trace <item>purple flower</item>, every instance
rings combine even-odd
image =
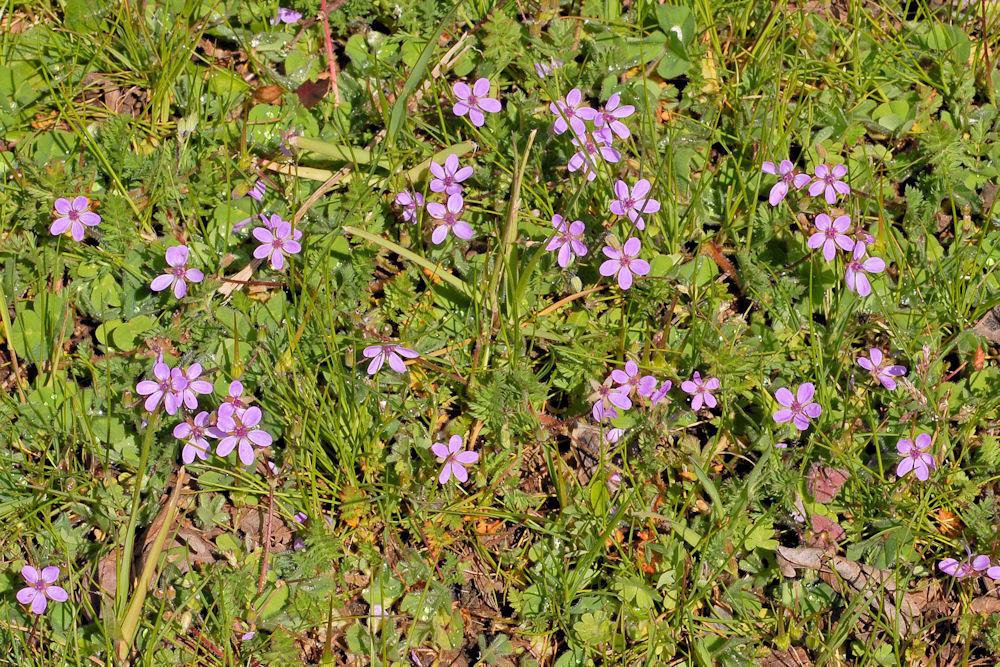
[[[214,388],[210,382],[198,379],[202,372],[202,367],[198,362],[189,366],[185,371],[181,371],[179,367],[171,371],[171,379],[175,390],[187,408],[193,410],[197,408],[197,394],[211,394]]]
[[[459,160],[457,155],[453,154],[447,157],[443,166],[433,161],[429,167],[430,171],[435,177],[428,185],[433,192],[444,192],[448,195],[461,194],[463,190],[461,183],[469,178],[473,173],[473,168],[469,166],[459,168]]]
[[[253,187],[246,193],[252,198],[259,202],[263,202],[263,197],[266,191],[266,183],[262,180],[257,180]]]
[[[28,586],[21,589],[16,593],[16,598],[21,604],[29,605],[32,613],[39,615],[45,612],[49,600],[56,602],[64,602],[68,600],[68,593],[63,587],[53,585],[59,576],[60,570],[57,566],[44,567],[40,572],[32,566],[26,565],[21,569],[21,574]]]
[[[681,389],[692,396],[691,403],[691,408],[696,412],[700,410],[703,403],[710,409],[715,408],[717,404],[717,400],[711,392],[717,390],[720,386],[720,381],[714,377],[702,380],[699,372],[695,371],[691,380],[684,381],[681,385]]]
[[[896,469],[896,475],[901,478],[912,470],[919,481],[926,481],[929,477],[931,470],[936,469],[936,463],[932,455],[924,451],[931,447],[931,436],[927,434],[919,434],[914,440],[902,439],[897,442],[897,452],[903,457]]]
[[[581,91],[577,88],[572,88],[564,99],[557,100],[549,105],[550,111],[557,117],[552,129],[557,134],[561,134],[570,128],[576,136],[583,137],[586,132],[585,120],[593,120],[598,113],[593,109],[584,105]]]
[[[621,387],[612,387],[613,378],[609,376],[602,384],[593,380],[589,380],[594,391],[586,400],[594,402],[592,410],[595,421],[602,422],[605,418],[612,419],[618,416],[617,408],[628,411],[632,406],[632,402],[627,393],[621,391]]]
[[[556,214],[551,219],[556,231],[546,246],[546,251],[558,250],[557,261],[561,267],[566,268],[574,257],[581,257],[587,254],[587,249],[582,240],[585,229],[584,222],[577,220],[570,223],[564,220],[561,215]]]
[[[645,225],[642,215],[655,213],[660,210],[660,204],[657,200],[650,197],[651,185],[647,179],[641,179],[630,189],[624,181],[618,179],[613,188],[617,200],[612,200],[609,204],[610,213],[620,216],[627,216],[634,223],[639,230],[643,230]]]
[[[262,243],[253,251],[253,256],[258,259],[269,258],[271,266],[274,270],[282,270],[285,263],[285,254],[298,254],[301,250],[301,246],[298,240],[302,235],[301,230],[293,230],[289,222],[281,220],[272,230],[265,227],[258,227],[253,230],[253,237]]]
[[[220,434],[221,439],[217,446],[216,453],[219,457],[225,457],[238,447],[238,455],[241,462],[248,466],[254,463],[256,453],[254,447],[265,448],[271,445],[273,440],[272,436],[264,430],[255,428],[260,422],[262,418],[262,411],[256,406],[242,410],[238,410],[230,404],[225,403],[219,407],[217,422],[214,432]]]
[[[781,161],[777,167],[771,161],[765,161],[762,165],[762,172],[780,176],[781,180],[773,186],[769,194],[769,204],[776,207],[787,195],[790,185],[800,189],[809,183],[811,179],[807,174],[796,172],[791,161],[786,159]]]
[[[207,460],[211,447],[205,437],[210,429],[210,414],[206,411],[202,411],[196,416],[176,425],[173,430],[173,436],[183,441],[182,460],[186,465],[192,463],[196,456],[202,460]]]
[[[649,273],[650,269],[649,263],[638,257],[641,248],[641,244],[638,238],[632,237],[626,241],[621,250],[616,249],[610,246],[606,246],[601,250],[609,259],[602,263],[598,270],[602,276],[609,277],[617,274],[617,280],[620,288],[626,290],[630,288],[633,282],[633,274],[643,276]]]
[[[868,245],[871,245],[875,243],[875,237],[863,229],[859,229],[855,234],[855,244],[854,251],[859,246],[866,249]]]
[[[991,567],[989,556],[982,554],[973,556],[970,550],[966,544],[967,560],[963,562],[953,558],[949,558],[941,560],[938,565],[939,569],[948,574],[957,578],[963,578],[977,572],[981,572],[985,570],[987,575],[991,578],[996,579],[993,574],[1000,574],[1000,569],[995,566]]]
[[[606,105],[600,111],[595,113],[593,120],[594,126],[598,128],[607,127],[616,135],[621,139],[627,139],[630,135],[630,129],[620,120],[632,115],[635,109],[633,105],[627,105],[619,106],[620,96],[618,93],[614,93],[609,99]]]
[[[825,201],[832,206],[836,202],[838,193],[845,195],[850,194],[850,187],[841,179],[848,173],[845,164],[837,165],[832,168],[825,164],[821,164],[815,167],[815,180],[809,188],[808,192],[811,198],[825,192]]]
[[[892,378],[902,376],[906,374],[906,368],[900,365],[889,365],[888,360],[884,358],[882,352],[877,348],[871,348],[869,351],[869,358],[862,356],[857,359],[857,363],[871,373],[886,389],[893,390],[896,388],[896,381]]]
[[[302,17],[301,13],[293,10],[279,7],[276,18],[275,16],[270,20],[270,24],[273,26],[279,23],[292,24],[298,23]]]
[[[154,364],[153,371],[156,380],[145,380],[138,383],[136,387],[136,393],[147,397],[144,403],[145,411],[154,412],[162,398],[166,413],[172,416],[176,413],[183,401],[182,397],[174,384],[175,378],[171,368],[164,361],[159,361]],[[182,373],[179,377],[183,378]]]
[[[672,382],[669,380],[664,380],[660,386],[660,387],[650,393],[649,398],[652,406],[657,405],[660,401],[665,399],[667,392],[672,388]]]
[[[857,244],[854,249],[852,258],[846,267],[845,278],[848,289],[855,291],[862,297],[868,296],[871,292],[871,286],[866,273],[881,273],[885,268],[885,263],[880,257],[871,257],[862,261],[866,252],[864,244]]]
[[[242,383],[237,380],[233,380],[228,387],[228,395],[224,398],[224,402],[232,405],[238,409],[248,408],[250,399],[244,399],[242,395],[244,390]]]
[[[279,130],[279,135],[281,138],[279,144],[279,149],[284,156],[291,157],[293,154],[293,150],[294,146],[291,141],[293,138],[303,135],[294,125],[286,131]]]
[[[616,163],[620,161],[622,155],[616,150],[611,148],[612,136],[610,130],[605,128],[583,135],[583,140],[576,136],[572,140],[573,145],[581,149],[572,155],[567,165],[570,173],[582,168],[588,181],[593,181],[597,175],[596,169],[597,157],[611,163]]]
[[[807,243],[808,247],[815,249],[822,245],[824,258],[828,261],[832,261],[835,255],[837,246],[846,251],[851,251],[856,243],[845,233],[849,226],[851,221],[848,215],[841,215],[831,222],[830,216],[824,213],[818,215],[815,219],[814,224],[819,231],[810,236]]]
[[[605,434],[605,441],[610,444],[617,444],[624,435],[626,433],[626,429],[622,428],[610,428]]]
[[[456,237],[467,240],[472,238],[474,234],[470,225],[460,219],[463,213],[464,201],[461,194],[453,194],[448,197],[447,206],[436,202],[427,204],[427,211],[430,216],[439,222],[432,233],[432,242],[436,245],[442,243],[451,230]]]
[[[165,253],[166,261],[169,267],[165,271],[165,273],[155,278],[150,285],[151,290],[157,292],[172,286],[175,297],[179,299],[187,295],[187,281],[195,283],[201,282],[204,278],[204,274],[198,269],[188,268],[187,263],[189,256],[189,249],[185,244],[168,248]]]
[[[616,369],[611,372],[611,377],[613,381],[619,385],[616,389],[630,395],[634,389],[639,396],[650,396],[658,383],[652,375],[641,376],[639,368],[635,361],[629,360],[625,365],[624,370]]]
[[[293,520],[297,523],[304,524],[308,518],[308,515],[304,512],[299,512],[293,515]]]
[[[414,223],[417,221],[418,213],[419,209],[424,206],[424,198],[421,193],[405,190],[397,194],[395,199],[395,203],[403,208],[402,216],[404,221]]]
[[[564,62],[560,59],[556,58],[552,58],[548,63],[534,63],[535,70],[539,78],[544,78],[563,66]]]
[[[463,438],[459,435],[452,435],[447,445],[443,443],[434,443],[431,448],[439,463],[444,463],[438,480],[442,485],[447,483],[453,475],[461,483],[468,481],[468,473],[463,466],[474,464],[479,461],[479,454],[472,451],[462,451],[463,445]]]
[[[374,376],[379,370],[386,361],[391,369],[399,373],[406,373],[406,367],[401,357],[411,359],[419,357],[419,353],[411,349],[398,344],[371,345],[362,350],[363,357],[372,359],[367,368],[367,374]]]
[[[458,100],[453,107],[453,111],[456,116],[463,116],[467,114],[474,126],[481,127],[485,122],[484,112],[491,113],[497,113],[501,111],[501,103],[496,99],[488,97],[491,85],[488,79],[480,78],[474,84],[471,90],[465,82],[457,82],[453,84],[453,93]]]
[[[776,401],[784,407],[773,414],[774,422],[781,423],[791,421],[800,432],[808,429],[810,418],[818,418],[822,412],[822,406],[812,401],[815,390],[813,383],[803,383],[798,388],[794,396],[788,388],[784,387],[778,389],[775,394]]]
[[[71,201],[66,198],[59,198],[54,203],[55,212],[59,217],[51,225],[49,229],[51,234],[57,236],[69,230],[73,239],[78,242],[83,240],[85,233],[84,225],[89,226],[97,226],[101,221],[101,216],[89,210],[90,203],[88,198],[82,195],[76,197]]]

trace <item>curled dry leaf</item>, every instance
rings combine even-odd
[[[892,619],[899,634],[905,636],[915,629],[923,610],[922,603],[926,598],[916,593],[908,593],[897,590],[896,573],[865,565],[838,556],[821,548],[789,548],[778,546],[777,551],[777,563],[782,575],[793,578],[797,569],[809,569],[818,571],[821,579],[843,595],[861,594],[872,608],[880,611],[884,617]]]

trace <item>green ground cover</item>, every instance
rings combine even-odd
[[[12,0],[0,5],[0,550],[0,636],[12,665],[182,665],[995,664],[1000,645],[998,505],[998,213],[1000,6],[995,3],[795,3],[574,0],[342,1],[235,2],[224,0]]]

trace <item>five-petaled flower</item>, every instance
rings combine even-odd
[[[594,391],[586,400],[594,402],[592,411],[595,421],[600,423],[606,419],[612,419],[618,416],[617,408],[628,410],[633,406],[627,392],[622,391],[621,387],[612,386],[613,378],[609,375],[601,384],[592,379],[589,381]]]
[[[555,229],[555,233],[546,246],[546,251],[558,250],[557,259],[559,266],[566,268],[574,257],[581,257],[587,254],[587,249],[582,241],[585,230],[584,222],[578,220],[571,222],[565,221],[561,215],[556,214],[552,218],[552,222]]]
[[[811,179],[810,175],[794,171],[793,163],[789,160],[785,159],[776,167],[773,162],[765,161],[762,165],[762,172],[782,177],[770,190],[768,202],[772,206],[777,206],[786,196],[791,186],[800,189],[809,183]]]
[[[463,451],[463,438],[459,435],[452,435],[447,445],[439,442],[433,444],[431,448],[439,463],[444,463],[438,480],[442,485],[447,483],[453,475],[461,483],[468,481],[468,474],[464,466],[477,463],[479,459],[479,453],[472,451]]]
[[[903,457],[897,466],[896,471],[897,477],[902,477],[912,471],[917,479],[925,482],[929,477],[932,470],[936,469],[936,463],[932,454],[927,452],[933,441],[929,434],[918,434],[915,440],[902,439],[897,442],[897,452]]]
[[[616,389],[630,395],[634,389],[638,395],[645,397],[651,395],[657,384],[656,378],[651,375],[641,376],[639,367],[635,361],[630,360],[625,363],[624,370],[616,369],[611,372],[611,377],[613,381],[619,385]]]
[[[197,394],[210,394],[213,390],[212,384],[206,380],[198,379],[203,371],[200,363],[194,363],[183,371],[178,367],[171,371],[171,381],[175,391],[189,410],[197,409]]]
[[[593,120],[594,126],[598,128],[607,127],[616,135],[621,139],[627,139],[630,135],[630,129],[620,120],[631,116],[635,109],[632,105],[620,105],[620,94],[614,93],[609,99],[606,105],[599,111],[595,115]]]
[[[208,432],[211,436],[221,438],[217,446],[216,453],[219,457],[224,457],[230,454],[234,448],[238,448],[238,455],[241,462],[248,466],[254,463],[256,451],[254,448],[265,448],[270,446],[273,440],[272,435],[263,429],[255,428],[262,419],[262,412],[259,407],[254,406],[241,411],[228,403],[224,403],[218,409],[216,426]]]
[[[712,392],[716,390],[720,387],[720,383],[719,379],[714,377],[703,380],[700,375],[700,372],[695,371],[691,380],[684,381],[681,385],[681,389],[692,396],[691,401],[691,407],[695,412],[699,411],[704,403],[709,409],[715,408],[718,402]]]
[[[59,198],[54,203],[55,212],[59,217],[51,225],[49,229],[50,233],[57,236],[69,230],[73,239],[78,242],[83,240],[85,233],[85,226],[97,226],[101,221],[101,216],[89,210],[90,203],[88,198],[82,195],[76,197],[71,201],[66,198]]]
[[[886,389],[893,390],[897,387],[894,378],[902,376],[906,374],[906,368],[900,365],[890,365],[888,360],[878,348],[871,348],[869,351],[869,357],[862,356],[857,359],[857,363],[871,373],[873,377],[879,381]]]
[[[174,416],[182,403],[183,399],[174,382],[178,380],[183,380],[183,374],[174,374],[169,366],[164,361],[159,361],[154,364],[153,371],[155,380],[148,380],[140,381],[135,388],[137,393],[147,397],[144,403],[145,410],[153,413],[162,399],[166,413]]]
[[[173,286],[175,298],[183,298],[187,293],[187,282],[198,283],[204,279],[204,275],[200,270],[188,267],[189,250],[186,245],[172,246],[166,250],[165,257],[169,268],[165,269],[165,273],[153,279],[150,285],[150,290],[158,292]]]
[[[474,234],[470,225],[461,219],[464,209],[464,201],[461,194],[451,194],[448,199],[446,205],[435,202],[427,204],[427,211],[430,216],[438,221],[432,233],[432,242],[437,245],[443,242],[451,230],[456,237],[467,240],[472,238]]]
[[[301,250],[301,245],[298,241],[302,235],[301,230],[293,230],[290,223],[279,219],[278,224],[272,228],[258,227],[253,230],[253,237],[262,243],[253,251],[253,256],[258,259],[270,258],[271,267],[275,270],[281,270],[285,266],[285,254],[298,254]]]
[[[831,168],[825,164],[820,164],[815,167],[815,180],[809,187],[808,194],[813,197],[825,192],[825,201],[832,206],[836,202],[838,194],[850,194],[850,187],[842,179],[847,173],[847,168],[842,163]]]
[[[809,420],[820,417],[823,408],[818,404],[812,401],[815,391],[814,384],[806,382],[800,385],[794,396],[788,388],[784,387],[778,389],[775,393],[775,400],[784,407],[773,413],[773,420],[778,423],[784,423],[791,420],[794,426],[800,431],[805,431],[809,426]]]
[[[404,221],[413,223],[417,221],[418,213],[419,209],[424,206],[424,198],[421,193],[404,190],[397,194],[395,201],[397,205],[401,206],[403,210],[402,215]]]
[[[68,600],[68,593],[64,588],[54,585],[59,576],[60,571],[58,567],[54,566],[45,567],[40,571],[26,564],[21,570],[21,574],[28,586],[17,591],[16,598],[21,604],[30,605],[31,612],[37,615],[44,613],[49,599],[55,602],[64,602]]]
[[[471,89],[466,83],[460,81],[453,84],[453,93],[458,100],[453,107],[453,111],[456,116],[463,116],[468,114],[470,121],[477,127],[481,127],[485,122],[484,112],[491,113],[497,113],[501,111],[501,103],[496,99],[489,97],[491,84],[487,78],[481,78],[476,81]]]
[[[367,373],[374,376],[386,362],[392,370],[400,373],[407,372],[402,357],[411,359],[419,357],[419,352],[398,344],[384,344],[382,345],[371,345],[362,350],[363,357],[372,359],[367,368]]]
[[[597,114],[595,110],[584,104],[581,91],[574,87],[563,99],[550,103],[549,109],[557,117],[552,130],[557,134],[561,134],[570,128],[576,136],[583,137],[586,131],[585,120],[594,120]]]
[[[176,425],[172,432],[174,437],[184,441],[184,445],[182,449],[182,460],[186,465],[192,463],[196,456],[202,460],[207,460],[211,447],[205,436],[209,434],[210,424],[210,414],[206,411],[201,411],[196,416]]]
[[[460,168],[458,156],[453,153],[446,158],[443,166],[431,161],[429,168],[434,177],[430,182],[429,187],[434,192],[443,192],[448,195],[461,194],[463,190],[461,183],[473,175],[473,168],[469,165]]]
[[[641,250],[641,243],[637,237],[630,237],[620,250],[607,245],[601,250],[609,259],[602,263],[598,272],[603,276],[608,277],[616,275],[619,287],[624,290],[629,289],[633,282],[633,274],[643,276],[649,273],[650,267],[648,262],[637,257]]]
[[[886,268],[885,262],[880,257],[870,257],[864,260],[866,249],[864,244],[858,243],[854,248],[851,259],[848,263],[845,273],[845,281],[848,289],[855,291],[862,297],[868,296],[871,292],[871,286],[867,273],[880,273]]]
[[[963,561],[959,561],[953,558],[947,558],[940,561],[938,565],[939,569],[948,574],[957,578],[963,578],[978,572],[986,571],[986,575],[994,579],[999,578],[992,575],[1000,573],[991,566],[991,560],[988,555],[982,554],[973,556],[969,548],[966,544],[967,560]]]
[[[643,230],[645,226],[643,215],[655,213],[660,210],[660,203],[650,196],[651,184],[647,179],[641,179],[631,188],[623,181],[618,179],[613,188],[617,199],[609,201],[609,212],[619,216],[627,216],[636,226],[638,230]]]
[[[610,163],[618,163],[621,158],[620,152],[611,147],[612,139],[611,131],[607,128],[603,128],[590,133],[585,133],[582,137],[574,136],[571,143],[580,149],[569,158],[567,166],[570,173],[582,168],[588,181],[592,181],[597,177],[596,167],[598,158]]]
[[[842,215],[831,221],[830,216],[824,213],[816,216],[814,223],[818,231],[810,236],[807,242],[808,247],[814,249],[822,246],[824,258],[828,261],[832,261],[835,255],[838,246],[845,251],[852,251],[856,243],[850,237],[845,234],[851,223],[850,216]]]

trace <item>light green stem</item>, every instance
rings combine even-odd
[[[441,267],[405,248],[387,239],[352,226],[343,226],[343,232],[367,240],[394,252],[428,270],[432,276],[437,276],[453,287],[466,297],[470,296],[468,286],[457,277]]]
[[[147,429],[142,443],[138,468],[133,491],[132,506],[123,546],[119,558],[118,574],[115,598],[115,613],[121,620],[128,599],[131,564],[133,555],[136,529],[141,500],[142,480],[147,468],[152,442],[160,420],[160,412],[155,412],[147,425]]]

